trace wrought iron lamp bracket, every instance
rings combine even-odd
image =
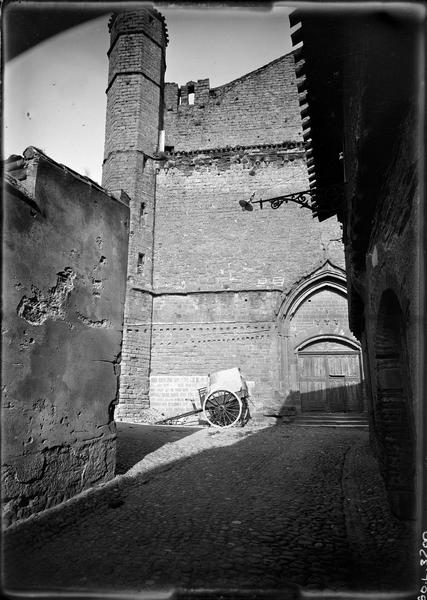
[[[320,196],[327,194],[333,201],[331,204],[336,208],[340,206],[342,202],[343,184],[336,184],[323,188],[314,188],[268,199],[253,200],[255,192],[252,195],[249,201],[244,200],[238,201],[243,210],[252,211],[255,204],[259,204],[262,210],[264,203],[269,203],[272,209],[278,209],[284,203],[292,202],[298,204],[302,208],[308,208],[311,212],[315,213],[319,212],[318,200]]]

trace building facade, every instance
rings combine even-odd
[[[266,199],[307,189],[311,179],[305,151],[293,53],[284,56],[225,85],[211,89],[208,78],[183,85],[164,83],[166,26],[159,12],[148,9],[115,15],[110,22],[111,41],[103,186],[111,191],[123,188],[130,197],[131,218],[125,327],[124,331],[120,399],[115,415],[118,420],[144,422],[190,410],[210,372],[238,366],[250,386],[252,418],[266,420],[280,416],[289,405],[303,411],[338,412],[362,412],[360,345],[348,327],[342,232],[335,215],[319,224],[308,209],[289,201],[276,211],[269,207],[250,213],[242,211],[238,202],[255,197]]]
[[[333,205],[329,198],[318,198],[325,215],[337,214],[343,225],[349,296],[350,329],[360,341],[364,350],[371,442],[376,451],[394,512],[404,520],[420,516],[421,480],[419,456],[422,424],[421,357],[422,307],[420,303],[422,281],[422,207],[420,200],[421,131],[423,99],[420,84],[422,77],[420,44],[425,13],[421,7],[407,6],[376,12],[365,10],[333,11],[297,11],[290,21],[294,24],[293,42],[300,45],[297,66],[301,75],[299,86],[302,96],[303,108],[310,117],[305,129],[308,150],[312,157],[317,184],[324,185],[342,183],[341,203]]]

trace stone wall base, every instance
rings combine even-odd
[[[101,438],[78,442],[72,446],[68,445],[50,448],[32,455],[22,456],[5,460],[2,475],[3,504],[2,509],[4,526],[8,526],[18,520],[26,518],[33,514],[49,508],[69,499],[83,490],[105,482],[113,478],[115,470],[116,440],[116,431]],[[59,489],[58,480],[62,481]]]

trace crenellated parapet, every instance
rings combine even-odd
[[[158,12],[150,8],[146,8],[136,11],[130,11],[114,15],[110,23],[109,71],[107,89],[107,111],[105,145],[103,169],[103,186],[110,190],[124,189],[132,198],[141,193],[142,162],[145,155],[152,155],[157,149],[159,130],[163,128],[162,110],[165,64],[165,50],[167,42],[167,34],[165,22]]]
[[[294,55],[290,53],[277,59],[266,65],[231,82],[211,89],[209,79],[190,81],[180,87],[175,83],[165,83],[164,112],[164,126],[166,137],[166,149],[178,151],[197,150],[201,148],[211,149],[228,146],[266,144],[277,144],[285,141],[302,142],[302,131],[295,74]]]

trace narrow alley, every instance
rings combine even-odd
[[[87,2],[11,2],[4,14],[7,124],[5,128],[2,329],[2,591],[7,597],[142,600],[281,600],[427,600],[426,447],[423,425],[426,378],[423,333],[425,326],[423,163],[425,9],[421,3],[330,3],[326,2],[218,3]]]
[[[280,590],[293,583],[306,589],[396,590],[408,588],[411,578],[410,567],[409,528],[390,514],[377,464],[369,449],[367,432],[349,429],[311,428],[281,425],[267,428],[205,429],[171,428],[171,442],[164,444],[166,427],[160,429],[163,444],[113,481],[10,528],[5,535],[5,586],[8,591],[29,590],[155,590],[167,588],[194,589]],[[127,452],[138,447],[134,431],[128,444],[119,445],[119,458],[125,466]],[[149,450],[154,448],[155,427],[131,426],[152,435]]]

